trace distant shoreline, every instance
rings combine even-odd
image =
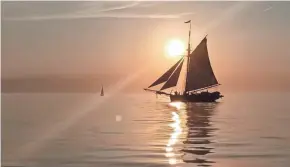
[[[109,91],[110,87],[123,81],[126,77],[123,75],[87,75],[81,76],[48,76],[32,77],[10,78],[1,78],[1,92],[6,93],[91,93],[100,92],[101,86],[103,83],[105,90]],[[231,82],[222,81],[221,86],[218,88],[222,91],[237,92],[245,91],[280,92],[290,92],[290,84],[288,80],[284,81],[276,79],[271,82],[266,83],[259,79],[253,80],[242,77],[241,78],[237,78]],[[148,86],[152,79],[145,77],[141,77],[125,85],[122,91],[131,92],[142,92],[144,87]]]
[[[100,79],[100,77],[87,77],[71,78],[53,77],[55,78],[49,77],[43,77],[39,78],[1,78],[1,92],[6,93],[56,93],[60,92],[67,93],[90,93],[99,92],[103,83],[105,89],[116,83],[122,79],[122,77],[106,77],[106,79]],[[131,90],[136,90],[141,89],[135,86],[130,84]],[[130,92],[130,89],[126,90]]]

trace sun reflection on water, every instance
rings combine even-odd
[[[174,107],[178,110],[182,109],[181,108],[182,104],[181,102],[172,102],[168,104],[173,107]]]
[[[173,146],[178,142],[179,138],[179,137],[182,133],[181,121],[180,116],[176,113],[178,112],[172,112],[172,117],[173,123],[169,124],[169,125],[173,130],[172,134],[171,132],[171,136],[169,139],[165,149],[166,151],[165,155],[168,159],[168,163],[172,165],[177,164],[176,153],[175,155]],[[180,102],[176,102],[174,103],[170,103],[170,106],[172,106],[179,110],[181,109],[181,104]]]

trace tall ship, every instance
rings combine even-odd
[[[191,20],[184,23],[190,23],[189,34],[189,38],[188,42],[187,55],[181,57],[181,59],[176,63],[167,71],[147,88],[143,90],[154,92],[154,93],[169,96],[172,102],[176,101],[187,102],[214,102],[219,99],[223,97],[219,91],[208,92],[210,88],[218,87],[220,84],[217,80],[212,68],[209,57],[207,43],[207,34],[192,52],[190,51],[191,46],[190,42],[191,30]],[[164,92],[170,88],[176,87],[181,74],[182,68],[185,68],[184,76],[183,88],[180,92],[176,91],[172,93],[172,90],[170,93]],[[151,88],[161,84],[163,84],[160,90],[155,90]]]

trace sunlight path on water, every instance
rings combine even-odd
[[[171,136],[169,139],[165,149],[166,150],[166,154],[164,155],[168,158],[168,162],[170,165],[174,165],[180,162],[177,162],[176,153],[175,155],[173,146],[178,142],[179,138],[179,137],[182,133],[182,130],[180,116],[176,113],[178,112],[173,111],[172,114],[172,119],[174,122],[168,125],[173,129],[173,133],[172,131]],[[176,102],[174,103],[170,103],[169,105],[174,107],[178,110],[182,109],[181,108],[181,104],[180,102]]]
[[[41,148],[45,147],[46,143],[59,135],[64,131],[65,131],[75,124],[82,118],[99,107],[105,102],[122,90],[127,85],[139,77],[147,70],[145,69],[138,71],[132,75],[129,76],[125,79],[117,83],[113,86],[112,87],[112,91],[101,98],[98,98],[99,94],[94,95],[91,100],[82,106],[78,107],[80,108],[75,110],[78,112],[76,112],[65,120],[62,121],[54,125],[43,131],[44,133],[34,140],[30,142],[19,148],[17,152],[10,156],[18,160],[18,163],[23,165],[28,159],[37,153]],[[16,165],[14,163],[10,165]]]

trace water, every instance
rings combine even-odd
[[[277,166],[290,167],[290,132],[289,128],[290,116],[290,93],[248,93],[226,94],[222,102],[209,104],[200,104],[168,103],[166,98],[160,98],[156,99],[154,94],[147,93],[145,94],[121,94],[101,97],[97,94],[2,94],[2,166],[56,167],[125,166],[180,166],[203,166],[226,167],[233,166],[240,167],[244,166],[267,167]]]

